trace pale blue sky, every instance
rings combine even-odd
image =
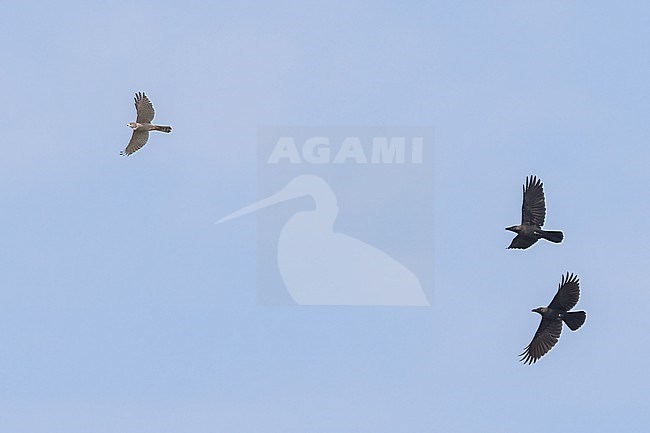
[[[0,18],[2,155],[0,165],[0,430],[15,433],[160,432],[495,432],[548,432],[547,416],[578,432],[645,431],[648,424],[648,316],[650,269],[647,250],[650,233],[635,225],[649,214],[650,5],[643,2],[429,2],[242,2],[236,5],[188,1],[112,2],[100,5],[66,0],[58,2],[4,2]],[[256,136],[260,125],[416,125],[434,127],[436,139],[434,297],[431,308],[266,307],[255,304],[255,218],[243,218],[226,227],[213,222],[256,199]],[[517,356],[531,339],[540,318],[529,310],[549,302],[564,271],[577,272],[583,284],[579,307],[589,313],[585,326],[575,334],[565,330],[556,348],[533,367],[520,364]],[[548,208],[547,228],[564,230],[567,239],[559,246],[543,242],[526,251],[506,251],[512,236],[503,228],[518,222],[522,181],[533,173],[545,182]],[[145,90],[157,108],[157,122],[174,126],[172,135],[156,135],[144,149],[127,159],[119,157],[131,134],[125,123],[133,119],[132,96]],[[381,216],[390,224],[400,219],[401,208]]]

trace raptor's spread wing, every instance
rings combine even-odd
[[[134,130],[131,139],[129,143],[124,151],[120,152],[121,155],[126,155],[126,156],[130,155],[138,150],[146,144],[149,137],[149,132],[141,130]]]
[[[153,106],[151,102],[147,96],[143,93],[136,93],[135,99],[136,115],[137,113],[136,122],[139,123],[149,123],[153,120],[155,113]]]

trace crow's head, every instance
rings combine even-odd
[[[543,315],[543,314],[546,310],[547,309],[543,307],[539,307],[532,310],[530,311],[534,312],[539,313],[537,314]]]
[[[505,230],[511,231],[517,233],[519,232],[519,226],[509,226],[511,227],[506,227]]]

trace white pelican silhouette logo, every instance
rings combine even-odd
[[[406,267],[376,247],[344,234],[333,232],[333,225],[338,213],[336,196],[324,179],[314,175],[300,175],[291,180],[284,189],[273,195],[241,209],[216,222],[221,223],[281,202],[306,195],[311,196],[315,203],[315,210],[296,212],[282,228],[278,244],[277,259],[280,274],[289,293],[298,305],[375,305],[398,306],[426,306],[430,305],[416,276]]]

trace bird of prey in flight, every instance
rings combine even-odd
[[[161,131],[169,134],[172,130],[171,126],[161,126],[149,123],[154,119],[155,112],[152,104],[148,97],[143,92],[135,94],[136,121],[126,124],[133,129],[133,134],[125,150],[121,151],[120,155],[128,156],[137,151],[147,143],[149,136],[149,131]]]
[[[521,224],[505,228],[518,234],[507,248],[511,249],[525,249],[536,243],[541,237],[555,243],[560,243],[563,239],[563,233],[560,231],[547,231],[540,229],[544,224],[546,212],[545,199],[542,181],[534,176],[526,177],[526,182],[523,189],[523,196]]]
[[[562,278],[558,291],[548,306],[549,307],[541,307],[531,310],[542,315],[541,322],[530,344],[525,348],[520,360],[526,364],[530,364],[534,363],[552,349],[559,339],[563,325],[563,321],[573,332],[583,325],[586,319],[586,313],[583,311],[569,312],[577,303],[580,295],[579,280],[577,275],[567,273]]]

